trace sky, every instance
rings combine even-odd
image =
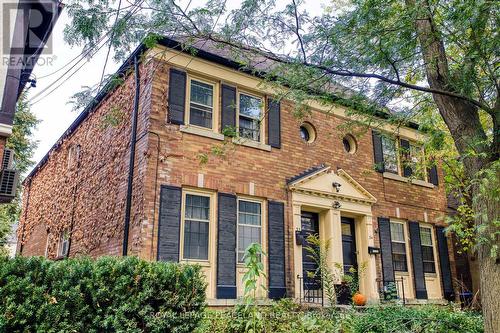
[[[102,48],[92,59],[86,60],[82,68],[53,91],[52,90],[61,83],[61,81],[49,88],[54,81],[72,65],[64,66],[81,53],[81,48],[77,46],[71,48],[64,40],[64,28],[70,21],[64,9],[54,28],[51,37],[52,47],[50,53],[41,56],[41,60],[35,68],[33,72],[37,82],[36,88],[31,88],[28,97],[32,104],[31,109],[40,121],[40,123],[34,133],[33,138],[38,141],[38,146],[32,159],[37,163],[42,159],[52,146],[57,141],[78,115],[78,113],[72,110],[72,105],[68,103],[72,95],[81,91],[86,86],[94,86],[100,81],[107,53],[107,46]],[[312,14],[319,14],[323,5],[329,1],[320,1],[310,0],[306,2],[308,11]],[[121,63],[114,63],[111,54],[107,63],[105,73],[112,74],[118,69]],[[194,1],[193,3],[202,3],[202,1]],[[83,62],[74,68],[78,68]],[[235,6],[233,1],[231,7]],[[43,90],[47,91],[41,94]]]

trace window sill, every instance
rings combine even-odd
[[[209,260],[205,260],[191,259],[182,259],[181,262],[184,263],[191,264],[195,264],[199,265],[203,267],[210,267],[210,265],[211,265]]]
[[[395,271],[394,274],[400,276],[409,276],[409,272],[405,271]]]
[[[187,133],[205,137],[221,141],[225,140],[224,139],[224,135],[220,133],[217,133],[209,129],[205,129],[203,128],[190,125],[181,125],[180,127],[180,131],[184,133]]]
[[[437,278],[437,273],[424,273],[425,278]]]
[[[237,138],[233,138],[232,141],[234,144],[238,144],[240,145],[249,147],[266,151],[271,151],[271,146],[266,144],[248,139]]]
[[[403,182],[412,184],[424,187],[431,188],[432,190],[436,186],[432,184],[425,181],[420,180],[416,179],[411,179],[406,177],[400,176],[400,175],[388,172],[384,172],[383,175],[384,178],[390,179]]]

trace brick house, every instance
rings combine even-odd
[[[304,250],[307,235],[313,233],[331,242],[328,258],[330,267],[342,266],[345,270],[363,264],[367,268],[360,282],[360,291],[376,302],[381,291],[393,282],[404,299],[440,301],[453,298],[452,277],[454,270],[452,243],[443,233],[443,218],[446,213],[446,197],[440,168],[421,170],[409,163],[425,156],[419,143],[426,139],[413,125],[396,129],[388,125],[355,136],[337,129],[348,120],[346,109],[340,105],[330,108],[311,101],[311,116],[299,121],[293,115],[293,103],[285,99],[274,101],[275,92],[253,72],[246,70],[225,51],[205,41],[195,42],[196,54],[183,50],[178,42],[165,38],[154,48],[139,47],[117,72],[125,81],[117,87],[106,87],[80,115],[25,180],[22,215],[18,232],[18,253],[25,255],[44,255],[50,258],[81,255],[136,255],[145,259],[200,263],[208,281],[207,296],[211,304],[229,304],[244,292],[240,281],[245,271],[241,261],[246,245],[259,241],[267,255],[263,257],[268,278],[264,282],[268,290],[261,296],[277,298],[285,295],[299,299],[318,292],[320,285],[306,273],[317,268]],[[227,126],[239,129],[238,138],[225,136]],[[225,151],[222,158],[206,153]],[[405,156],[401,156],[399,147],[405,148]]]

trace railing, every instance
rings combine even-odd
[[[323,290],[322,289],[321,281],[317,280],[313,280],[309,277],[304,283],[304,278],[298,274],[297,277],[300,286],[299,299],[300,304],[304,303],[315,304],[319,305],[324,306]]]
[[[395,278],[394,285],[395,283],[396,291],[397,294],[395,298],[401,300],[403,305],[406,305],[406,300],[404,282],[404,277],[399,277],[401,278]],[[389,291],[385,285],[384,287],[384,283],[383,281],[378,279],[379,291],[380,298],[381,302],[387,301],[391,301],[386,299],[386,295]],[[390,299],[393,300],[395,299]]]

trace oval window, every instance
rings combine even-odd
[[[344,149],[347,153],[354,154],[357,148],[357,145],[355,140],[353,136],[349,134],[344,137],[342,141]]]
[[[315,141],[316,135],[316,133],[314,127],[309,123],[304,123],[299,127],[300,135],[301,139],[307,143],[311,143]]]

